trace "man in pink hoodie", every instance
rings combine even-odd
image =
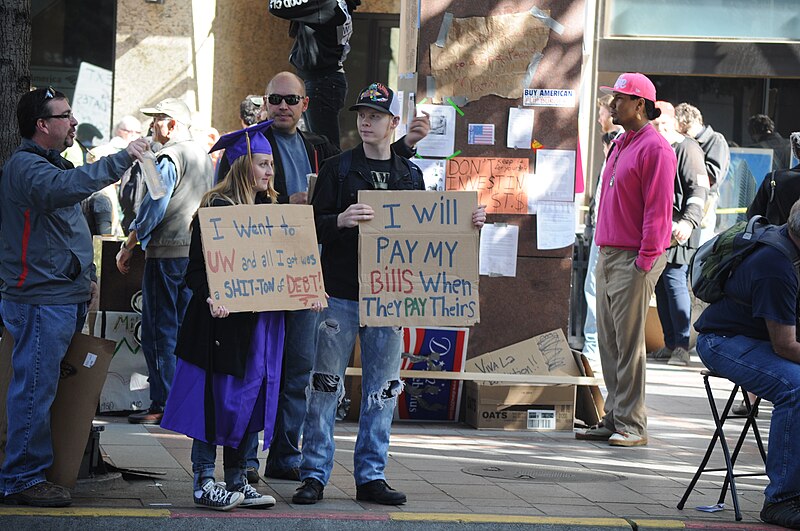
[[[625,447],[647,445],[645,397],[645,348],[644,331],[646,314],[655,285],[665,266],[664,250],[669,246],[672,224],[673,183],[676,171],[676,157],[670,145],[649,122],[661,114],[655,106],[656,91],[652,82],[640,73],[621,74],[613,87],[601,87],[602,91],[612,93],[611,111],[613,122],[623,127],[626,132],[613,141],[602,178],[602,188],[595,238],[600,250],[596,271],[597,299],[598,343],[603,375],[608,393],[605,404],[605,414],[600,424],[576,434],[576,438],[587,440],[608,440],[610,445]]]

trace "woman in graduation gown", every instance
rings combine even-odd
[[[194,439],[191,453],[194,477],[193,492],[195,505],[220,510],[229,510],[237,506],[256,508],[272,507],[275,503],[273,496],[263,495],[247,483],[245,451],[263,429],[265,441],[271,441],[278,397],[284,338],[283,311],[231,313],[210,296],[203,253],[199,220],[195,214],[191,227],[190,259],[185,279],[193,294],[180,331],[176,351],[178,358],[175,376],[160,427],[188,435]],[[230,165],[229,173],[202,198],[200,207],[248,205],[276,201],[277,195],[273,186],[273,165],[272,148],[262,133],[271,125],[269,121],[222,136],[210,151],[223,149]],[[224,482],[214,482],[214,470],[217,444],[223,446]],[[314,303],[313,309],[321,309],[320,303]]]

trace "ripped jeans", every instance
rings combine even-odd
[[[331,298],[321,316],[316,357],[308,395],[306,420],[304,428],[300,474],[302,480],[313,478],[326,485],[329,480],[334,461],[334,426],[337,406],[344,394],[344,375],[358,334],[360,339],[362,370],[362,393],[358,434],[354,452],[354,474],[356,486],[384,477],[384,471],[387,461],[392,418],[402,386],[399,378],[402,344],[402,327],[359,327],[358,301]]]

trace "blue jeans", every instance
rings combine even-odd
[[[304,116],[308,129],[316,134],[326,136],[330,142],[339,147],[340,141],[339,114],[345,103],[348,89],[346,78],[344,72],[336,72],[318,77],[307,77],[304,81],[306,93],[309,98],[309,104]]]
[[[663,330],[665,345],[670,349],[681,347],[688,350],[690,339],[691,311],[691,301],[688,289],[688,265],[683,265],[668,263],[661,275],[655,288],[658,315]]]
[[[392,418],[403,384],[399,379],[402,345],[402,327],[359,327],[358,302],[330,297],[328,307],[322,313],[319,331],[317,354],[308,395],[308,405],[302,450],[301,479],[314,478],[324,485],[328,482],[334,461],[334,426],[337,406],[344,395],[344,374],[354,347],[357,333],[360,338],[362,370],[362,395],[358,434],[354,452],[354,475],[356,485],[362,485],[370,481],[384,478],[384,471],[387,461]]]
[[[224,479],[227,490],[234,491],[241,487],[246,479],[245,471],[246,461],[246,449],[253,445],[253,441],[258,442],[258,432],[249,432],[245,433],[239,448],[223,447],[223,457]],[[194,479],[193,487],[195,491],[200,490],[203,483],[206,479],[214,479],[214,475],[217,446],[198,439],[193,439],[191,456]]]
[[[189,258],[148,258],[145,262],[142,289],[142,348],[149,374],[151,409],[163,409],[172,383],[176,364],[175,349],[178,333],[191,293],[185,283],[184,278]]]
[[[87,303],[56,305],[32,305],[14,302],[2,299],[2,313],[7,331],[15,340],[12,355],[13,376],[9,386],[7,398],[7,441],[5,451],[5,458],[0,476],[5,495],[18,493],[46,480],[45,471],[53,464],[53,453],[50,420],[50,410],[56,394],[60,373],[60,364],[66,354],[73,335],[82,329],[87,311]]]
[[[711,334],[700,334],[697,343],[697,350],[703,362],[707,367],[760,397],[773,403],[774,407],[771,420],[767,458],[767,473],[770,481],[765,491],[766,500],[773,503],[800,496],[800,365],[779,356],[775,353],[769,341],[759,340],[743,336],[724,337]]]
[[[598,343],[596,313],[596,280],[595,269],[597,262],[599,252],[599,248],[592,239],[588,260],[587,271],[584,286],[584,292],[587,305],[586,317],[584,324],[584,342],[583,353],[590,359],[598,359]]]
[[[270,445],[266,466],[267,471],[281,471],[299,468],[301,457],[300,444],[306,412],[306,390],[309,384],[316,354],[319,314],[310,310],[285,312],[285,337],[281,392],[279,397],[273,437]],[[248,466],[258,467],[257,444],[248,454]]]

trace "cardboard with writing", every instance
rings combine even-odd
[[[75,485],[100,395],[113,354],[115,342],[83,334],[75,334],[61,365],[61,373],[57,391],[51,410],[51,426],[54,462],[46,473],[48,481],[70,488]],[[3,419],[0,425],[0,463],[4,458],[7,431],[6,418],[6,400],[8,387],[12,375],[11,354],[13,347],[13,338],[6,332],[0,342],[0,393],[3,397],[0,415]]]
[[[530,161],[526,158],[478,157],[456,157],[447,160],[445,190],[469,190],[478,192],[478,202],[487,206],[486,213],[529,214],[527,189],[530,185],[528,181],[534,178],[530,173]]]
[[[373,206],[375,218],[359,224],[359,313],[361,325],[378,326],[468,326],[479,322],[478,231],[472,223],[472,213],[478,204],[476,192],[366,191],[360,191],[358,201]]]
[[[312,209],[309,205],[273,205],[244,205],[201,208],[199,214],[210,293],[216,304],[224,305],[230,312],[308,309],[313,302],[318,301],[327,306]]]
[[[466,372],[511,374],[582,376],[582,371],[578,366],[562,330],[556,329],[523,341],[468,360],[466,364]]]
[[[560,431],[573,430],[576,386],[488,385],[476,382],[466,382],[466,422],[479,429],[523,430],[528,429],[554,429]],[[532,411],[549,413],[555,420],[551,423],[529,422]]]

